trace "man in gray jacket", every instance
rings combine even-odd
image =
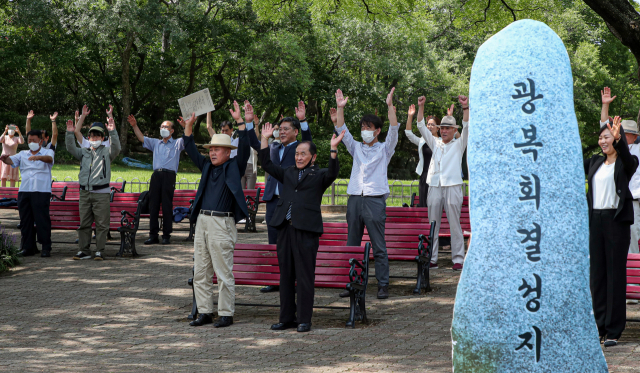
[[[80,251],[73,258],[74,260],[91,259],[90,246],[91,241],[92,225],[95,220],[96,227],[96,250],[93,256],[94,260],[104,260],[103,255],[110,223],[110,172],[111,162],[116,158],[120,151],[120,144],[118,135],[115,129],[115,120],[111,116],[108,120],[107,128],[112,146],[107,147],[102,144],[105,136],[105,129],[102,123],[93,123],[90,128],[89,133],[90,148],[78,148],[75,144],[74,126],[72,121],[67,122],[67,130],[65,140],[67,150],[77,159],[81,161],[79,174],[80,192],[79,206],[80,218],[80,226],[78,230]],[[79,119],[80,126],[90,112],[85,104],[82,110],[82,114]]]

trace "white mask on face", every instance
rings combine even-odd
[[[92,148],[97,149],[102,143],[102,141],[98,140],[94,140],[96,141],[89,141]]]
[[[162,138],[166,138],[170,136],[171,134],[169,130],[163,128],[160,130],[160,134]]]
[[[40,149],[40,145],[39,143],[35,143],[31,142],[28,144],[31,151],[38,151]]]
[[[14,130],[8,130],[8,134],[11,136],[13,136],[15,132]]]
[[[273,133],[274,138],[279,138],[279,130],[274,130]]]
[[[367,130],[363,130],[362,132],[361,130],[361,135],[365,143],[370,143],[375,139],[374,132],[375,131]]]

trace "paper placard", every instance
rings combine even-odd
[[[178,100],[179,105],[182,113],[182,117],[186,120],[193,112],[197,116],[204,114],[211,111],[215,111],[215,107],[212,101],[208,88],[202,90],[189,95],[182,98]]]

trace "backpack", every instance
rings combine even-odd
[[[145,191],[140,194],[138,201],[139,207],[140,205],[140,214],[149,214],[149,198],[148,191]]]

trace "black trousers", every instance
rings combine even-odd
[[[173,199],[175,187],[176,174],[168,171],[154,171],[150,180],[149,193],[150,234],[150,236],[157,236],[159,233],[159,216],[160,206],[162,206],[163,220],[163,238],[170,238],[172,232],[173,220]]]
[[[310,323],[312,318],[314,299],[314,288],[316,260],[319,244],[319,237],[317,233],[299,230],[290,225],[287,221],[278,228],[277,253],[280,271],[280,313],[279,322],[284,323],[291,322]],[[297,306],[296,303],[296,292],[297,294]]]
[[[51,234],[50,203],[51,193],[35,192],[18,192],[18,207],[20,219],[21,231],[21,248],[27,253],[33,253],[37,250],[35,237],[35,233],[37,232],[38,239],[42,246],[42,251],[51,252]],[[36,231],[34,231],[34,222],[36,226]]]
[[[593,210],[590,225],[590,283],[593,306],[596,322],[600,336],[605,336],[609,339],[618,339],[624,330],[626,321],[626,263],[630,241],[630,225],[617,223],[613,221],[615,210],[610,210]]]
[[[427,198],[428,194],[429,186],[426,181],[427,177],[427,172],[423,171],[423,172],[420,177],[419,182],[419,203],[417,207],[428,207],[427,204]]]
[[[279,201],[279,197],[274,196],[271,201],[266,202],[266,211],[265,218],[268,224],[270,221],[274,213],[276,208]],[[270,244],[277,244],[278,232],[278,228],[268,225],[268,242]]]

